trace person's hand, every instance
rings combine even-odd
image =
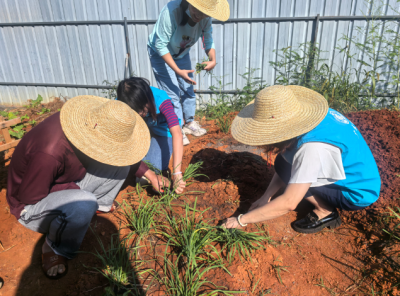
[[[206,61],[208,62],[204,62],[201,64],[206,64],[207,66],[203,69],[207,71],[212,71],[215,67],[216,66],[216,62],[214,61]]]
[[[173,182],[173,188],[174,188],[176,193],[179,194],[183,193],[184,189],[185,189],[186,183],[182,178],[182,174],[177,174],[179,175],[174,175],[172,176]]]
[[[163,188],[165,187],[169,187],[170,185],[170,181],[166,178],[160,175],[155,175],[155,177],[150,180],[150,182],[153,188],[158,192],[164,192]]]
[[[242,228],[238,222],[237,217],[229,217],[231,218],[227,218],[225,223],[222,224],[222,227],[229,229],[232,228]]]
[[[180,70],[177,74],[183,78],[187,83],[194,85],[196,85],[196,83],[193,79],[189,77],[189,73],[193,73],[195,71],[193,70]]]

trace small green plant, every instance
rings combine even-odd
[[[396,231],[400,225],[400,223],[399,223],[390,231],[383,229],[384,232],[390,235],[390,239],[393,238],[400,240],[399,235],[400,237],[400,235],[396,233]],[[388,210],[389,209],[392,215],[390,215],[386,218],[393,219],[395,219],[400,221],[400,208],[398,207],[396,207],[397,212],[392,209],[389,206]]]
[[[28,124],[33,126],[34,125],[38,122],[37,121],[33,119],[34,120],[28,121]]]
[[[20,117],[21,120],[25,120],[25,119],[29,120],[30,117],[28,115],[24,115]]]
[[[117,97],[117,91],[118,85],[120,81],[118,80],[114,81],[113,83],[108,81],[109,80],[104,80],[103,83],[104,84],[109,87],[111,87],[110,89],[106,89],[102,90],[102,93],[107,95],[107,98],[113,100],[115,100]]]
[[[149,235],[155,226],[155,217],[160,210],[160,203],[155,201],[152,199],[144,200],[144,196],[141,194],[141,190],[139,186],[137,186],[137,190],[139,197],[139,205],[134,208],[130,205],[124,200],[121,205],[121,210],[127,222],[126,227],[130,228],[138,237],[139,242],[142,237]]]
[[[277,273],[278,278],[280,283],[283,284],[283,282],[281,276],[281,271],[282,271],[288,272],[289,271],[285,268],[290,266],[282,266],[278,263],[282,263],[283,262],[279,259],[279,255],[278,258],[273,261],[275,262],[273,263],[278,262],[277,264],[272,264],[272,266],[275,270]]]
[[[230,264],[231,264],[237,253],[241,261],[242,258],[251,260],[251,252],[258,249],[263,248],[262,242],[266,241],[269,242],[273,242],[269,237],[260,235],[262,232],[255,233],[251,233],[238,229],[227,229],[223,227],[218,227],[215,240],[222,246],[221,252],[225,253],[225,256]]]
[[[206,296],[229,295],[241,293],[246,293],[241,291],[228,291],[223,287],[216,286],[215,284],[205,278],[207,273],[213,270],[225,267],[219,262],[215,262],[208,265],[204,264],[199,266],[187,265],[181,269],[179,265],[180,260],[179,255],[174,264],[168,259],[164,260],[163,275],[153,272],[155,277],[165,288],[166,295],[181,296]]]
[[[203,162],[201,161],[198,162],[193,164],[189,164],[184,173],[182,177],[182,179],[186,182],[195,178],[202,176],[207,177],[206,175],[198,173],[198,170],[202,168]],[[187,186],[189,185],[191,184],[187,184]]]
[[[30,100],[29,103],[29,105],[25,106],[25,107],[29,109],[30,108],[34,108],[39,106],[43,100],[42,96],[41,95],[37,95],[39,96],[34,100]]]
[[[220,259],[219,253],[213,245],[216,236],[213,234],[212,227],[202,220],[202,216],[208,209],[198,213],[198,217],[196,217],[196,208],[197,198],[192,209],[186,203],[185,210],[185,214],[183,217],[179,215],[174,215],[171,213],[166,213],[167,225],[165,225],[160,233],[165,239],[166,245],[170,247],[184,259],[189,267],[193,266],[197,266],[199,261],[208,262]],[[216,255],[212,255],[213,252]]]
[[[102,265],[98,267],[87,267],[95,270],[108,280],[110,286],[106,288],[106,295],[146,295],[145,291],[142,290],[137,278],[138,277],[150,271],[147,269],[138,270],[143,266],[144,262],[138,259],[137,251],[140,247],[131,248],[127,238],[120,241],[120,233],[113,234],[111,237],[110,245],[106,248],[97,234],[92,230],[97,239],[100,247],[100,251],[96,250],[94,253],[90,253],[99,259]]]
[[[0,111],[0,116],[2,116],[8,119],[9,120],[11,120],[17,118],[18,114],[19,114],[18,112],[14,112]]]
[[[10,135],[18,139],[21,139],[25,133],[24,129],[23,131],[24,125],[22,124],[14,126],[9,131],[9,133]]]
[[[337,293],[332,289],[328,288],[324,283],[324,281],[322,277],[321,276],[320,281],[317,285],[316,283],[315,286],[318,286],[324,289],[331,295],[338,295],[338,293]]]
[[[46,113],[51,112],[51,110],[47,108],[42,108],[42,110],[36,114],[38,115],[42,115]]]

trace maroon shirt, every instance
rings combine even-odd
[[[30,205],[35,204],[44,198],[50,193],[63,190],[72,189],[80,189],[80,187],[75,183],[83,179],[86,173],[86,169],[82,163],[88,163],[85,161],[94,161],[82,153],[77,156],[62,130],[60,120],[60,113],[58,112],[46,119],[41,123],[25,135],[17,146],[13,155],[9,168],[7,190],[7,200],[10,207],[10,211],[18,220],[25,205]],[[131,168],[137,171],[135,176],[142,177],[148,168],[142,161]]]

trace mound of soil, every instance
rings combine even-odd
[[[309,212],[311,208],[308,203],[302,202],[296,211],[259,225],[247,227],[245,231],[261,231],[276,241],[253,253],[252,260],[235,260],[228,268],[231,275],[221,271],[209,273],[207,277],[219,286],[224,286],[231,290],[243,291],[250,295],[260,295],[270,289],[274,295],[355,295],[372,294],[371,286],[375,292],[383,292],[393,295],[399,295],[394,285],[400,276],[396,254],[399,249],[381,228],[392,229],[396,221],[392,219],[385,219],[388,206],[393,207],[398,206],[400,178],[395,175],[400,175],[400,143],[399,139],[400,125],[400,112],[384,110],[351,113],[346,115],[360,130],[376,158],[382,180],[382,191],[379,200],[369,208],[356,212],[341,212],[344,224],[333,231],[327,229],[320,233],[312,235],[298,234],[292,230],[291,223]],[[212,219],[216,225],[220,219],[246,212],[249,206],[263,194],[274,173],[274,156],[267,155],[260,149],[240,144],[229,135],[221,133],[215,122],[202,120],[202,124],[208,129],[207,135],[197,138],[189,136],[192,143],[184,148],[183,169],[191,163],[203,162],[202,174],[187,189],[186,201],[193,203],[197,199],[197,209],[206,210],[204,219]],[[71,262],[69,274],[55,285],[42,274],[40,268],[40,247],[44,237],[23,228],[9,213],[5,199],[6,189],[0,191],[0,237],[5,249],[15,246],[3,254],[0,246],[0,275],[6,281],[0,295],[96,295],[101,295],[107,281],[98,274],[82,266],[98,266],[99,262],[89,255],[81,254]],[[121,221],[118,215],[102,215],[94,217],[92,225],[94,231],[106,245],[110,240],[110,235],[116,232]],[[120,202],[125,199],[134,203],[138,197],[134,188],[134,178],[129,178],[117,198]],[[85,252],[93,252],[98,246],[94,234],[88,231],[81,249]],[[153,241],[144,241],[147,247],[143,249],[143,258],[154,258],[154,250],[150,247]],[[183,199],[173,203],[177,214],[182,213]]]

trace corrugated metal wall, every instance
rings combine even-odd
[[[26,82],[101,85],[106,80],[111,82],[123,79],[124,73],[126,49],[123,25],[78,25],[68,26],[0,27],[0,82]],[[225,89],[230,90],[242,87],[245,81],[238,75],[246,72],[247,68],[259,68],[255,75],[262,77],[268,85],[274,83],[276,73],[268,62],[277,60],[277,54],[274,50],[290,46],[294,47],[311,39],[313,26],[313,21],[288,21],[284,22],[213,24],[214,36],[217,52],[217,65],[214,71],[215,76],[224,76],[223,83],[228,85]],[[0,22],[110,20],[121,20],[125,17],[131,20],[156,20],[167,0],[0,0]],[[280,17],[305,16],[348,16],[368,14],[370,9],[364,0],[229,0],[232,18]],[[336,48],[343,48],[347,45],[342,38],[343,33],[354,37],[356,26],[367,26],[367,21],[325,21],[320,21],[317,41],[326,58],[339,69],[343,67],[344,56]],[[101,90],[51,87],[0,86],[0,104],[20,105],[40,94],[48,101],[53,96],[61,96],[71,97],[82,94],[104,95]],[[154,25],[146,24],[129,25],[130,46],[132,53],[133,70],[136,75],[149,78],[156,86],[147,53],[147,39]],[[200,43],[190,51],[193,66],[205,56]],[[198,89],[207,90],[212,83],[211,76],[196,76]],[[382,8],[385,15],[393,14],[389,4],[396,5],[396,0],[383,0],[387,2]]]

